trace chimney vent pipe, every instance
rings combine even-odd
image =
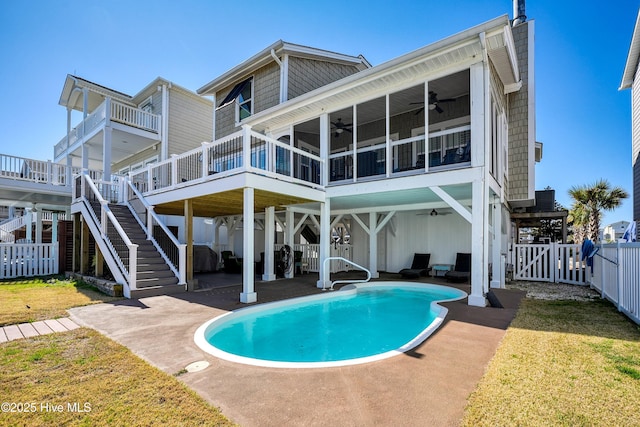
[[[525,0],[513,0],[513,14],[514,18],[512,26],[515,26],[526,21],[525,6]]]

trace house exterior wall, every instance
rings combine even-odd
[[[168,154],[179,154],[197,147],[204,141],[210,141],[212,133],[212,116],[213,106],[210,100],[180,89],[175,86],[169,90],[168,123]],[[123,169],[146,161],[156,156],[161,160],[161,151],[159,146],[146,149],[112,166],[112,170],[116,172]],[[136,105],[145,101],[150,95],[152,98],[152,114],[162,114],[162,92],[157,90],[155,84],[149,93],[141,93],[136,98]]]
[[[529,61],[533,59],[533,52],[529,52],[529,28],[532,22],[526,22],[512,28],[517,54],[519,68],[522,81],[522,86],[520,90],[510,95],[509,110],[508,114],[509,124],[508,170],[509,184],[508,192],[510,201],[525,200],[532,200],[534,185],[531,181],[532,173],[530,169],[534,167],[534,163],[529,140],[531,131],[530,126],[535,127],[535,123],[530,123],[530,114],[529,107],[532,101],[530,90],[529,75]]]
[[[640,222],[640,79],[637,68],[632,88],[632,104],[631,108],[632,116],[632,159],[633,181],[633,220],[639,222]]]
[[[296,97],[330,83],[358,72],[358,69],[354,66],[295,57],[289,57],[289,64],[288,87],[288,99],[292,99]]]
[[[169,90],[168,125],[168,154],[179,154],[200,146],[203,141],[210,141],[212,133],[212,122],[213,106],[211,101],[191,93],[184,92],[181,90]]]

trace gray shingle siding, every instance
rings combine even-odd
[[[303,94],[358,72],[358,69],[354,66],[294,57],[289,57],[288,99],[292,99]]]
[[[522,81],[522,86],[520,90],[509,95],[509,108],[508,112],[509,140],[508,154],[509,200],[525,200],[530,199],[529,188],[529,173],[530,162],[529,155],[529,125],[534,126],[534,123],[529,123],[529,111],[528,107],[529,97],[528,62],[529,58],[528,45],[528,37],[529,23],[523,23],[513,28],[513,33],[518,59],[518,64]]]
[[[253,97],[252,101],[254,114],[272,107],[279,103],[280,85],[280,67],[274,62],[273,62],[259,69],[250,76],[246,76],[221,90],[216,93],[216,102],[219,104],[238,83],[250,77],[253,77]],[[240,130],[236,125],[236,104],[232,103],[216,111],[216,139],[226,136]]]

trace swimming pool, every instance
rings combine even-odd
[[[217,357],[235,362],[268,367],[295,368],[328,367],[358,364],[386,358],[402,353],[420,344],[439,327],[448,311],[436,302],[457,300],[468,296],[465,292],[454,288],[429,284],[405,282],[376,282],[348,286],[337,292],[310,296],[252,306],[221,315],[201,325],[195,333],[195,342],[203,350]]]

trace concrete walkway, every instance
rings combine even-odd
[[[240,287],[235,286],[187,293],[100,304],[70,309],[71,317],[79,325],[93,328],[124,345],[141,357],[169,374],[176,374],[195,362],[208,362],[209,366],[202,371],[182,373],[177,377],[224,413],[231,420],[245,427],[294,425],[315,426],[339,425],[344,426],[459,426],[469,396],[477,386],[516,312],[524,292],[501,290],[501,296],[505,309],[469,307],[465,300],[443,304],[450,310],[445,323],[424,343],[411,351],[389,359],[356,366],[314,369],[278,369],[242,365],[218,359],[202,351],[194,342],[194,332],[204,322],[227,311],[246,306],[238,302]],[[312,282],[279,281],[257,284],[256,289],[260,302],[320,292]]]
[[[34,322],[32,323],[24,323],[0,327],[0,343],[6,342],[18,339],[27,338],[35,336],[48,334],[56,332],[64,332],[79,328],[79,325],[77,324],[69,318],[61,318],[55,319]]]

